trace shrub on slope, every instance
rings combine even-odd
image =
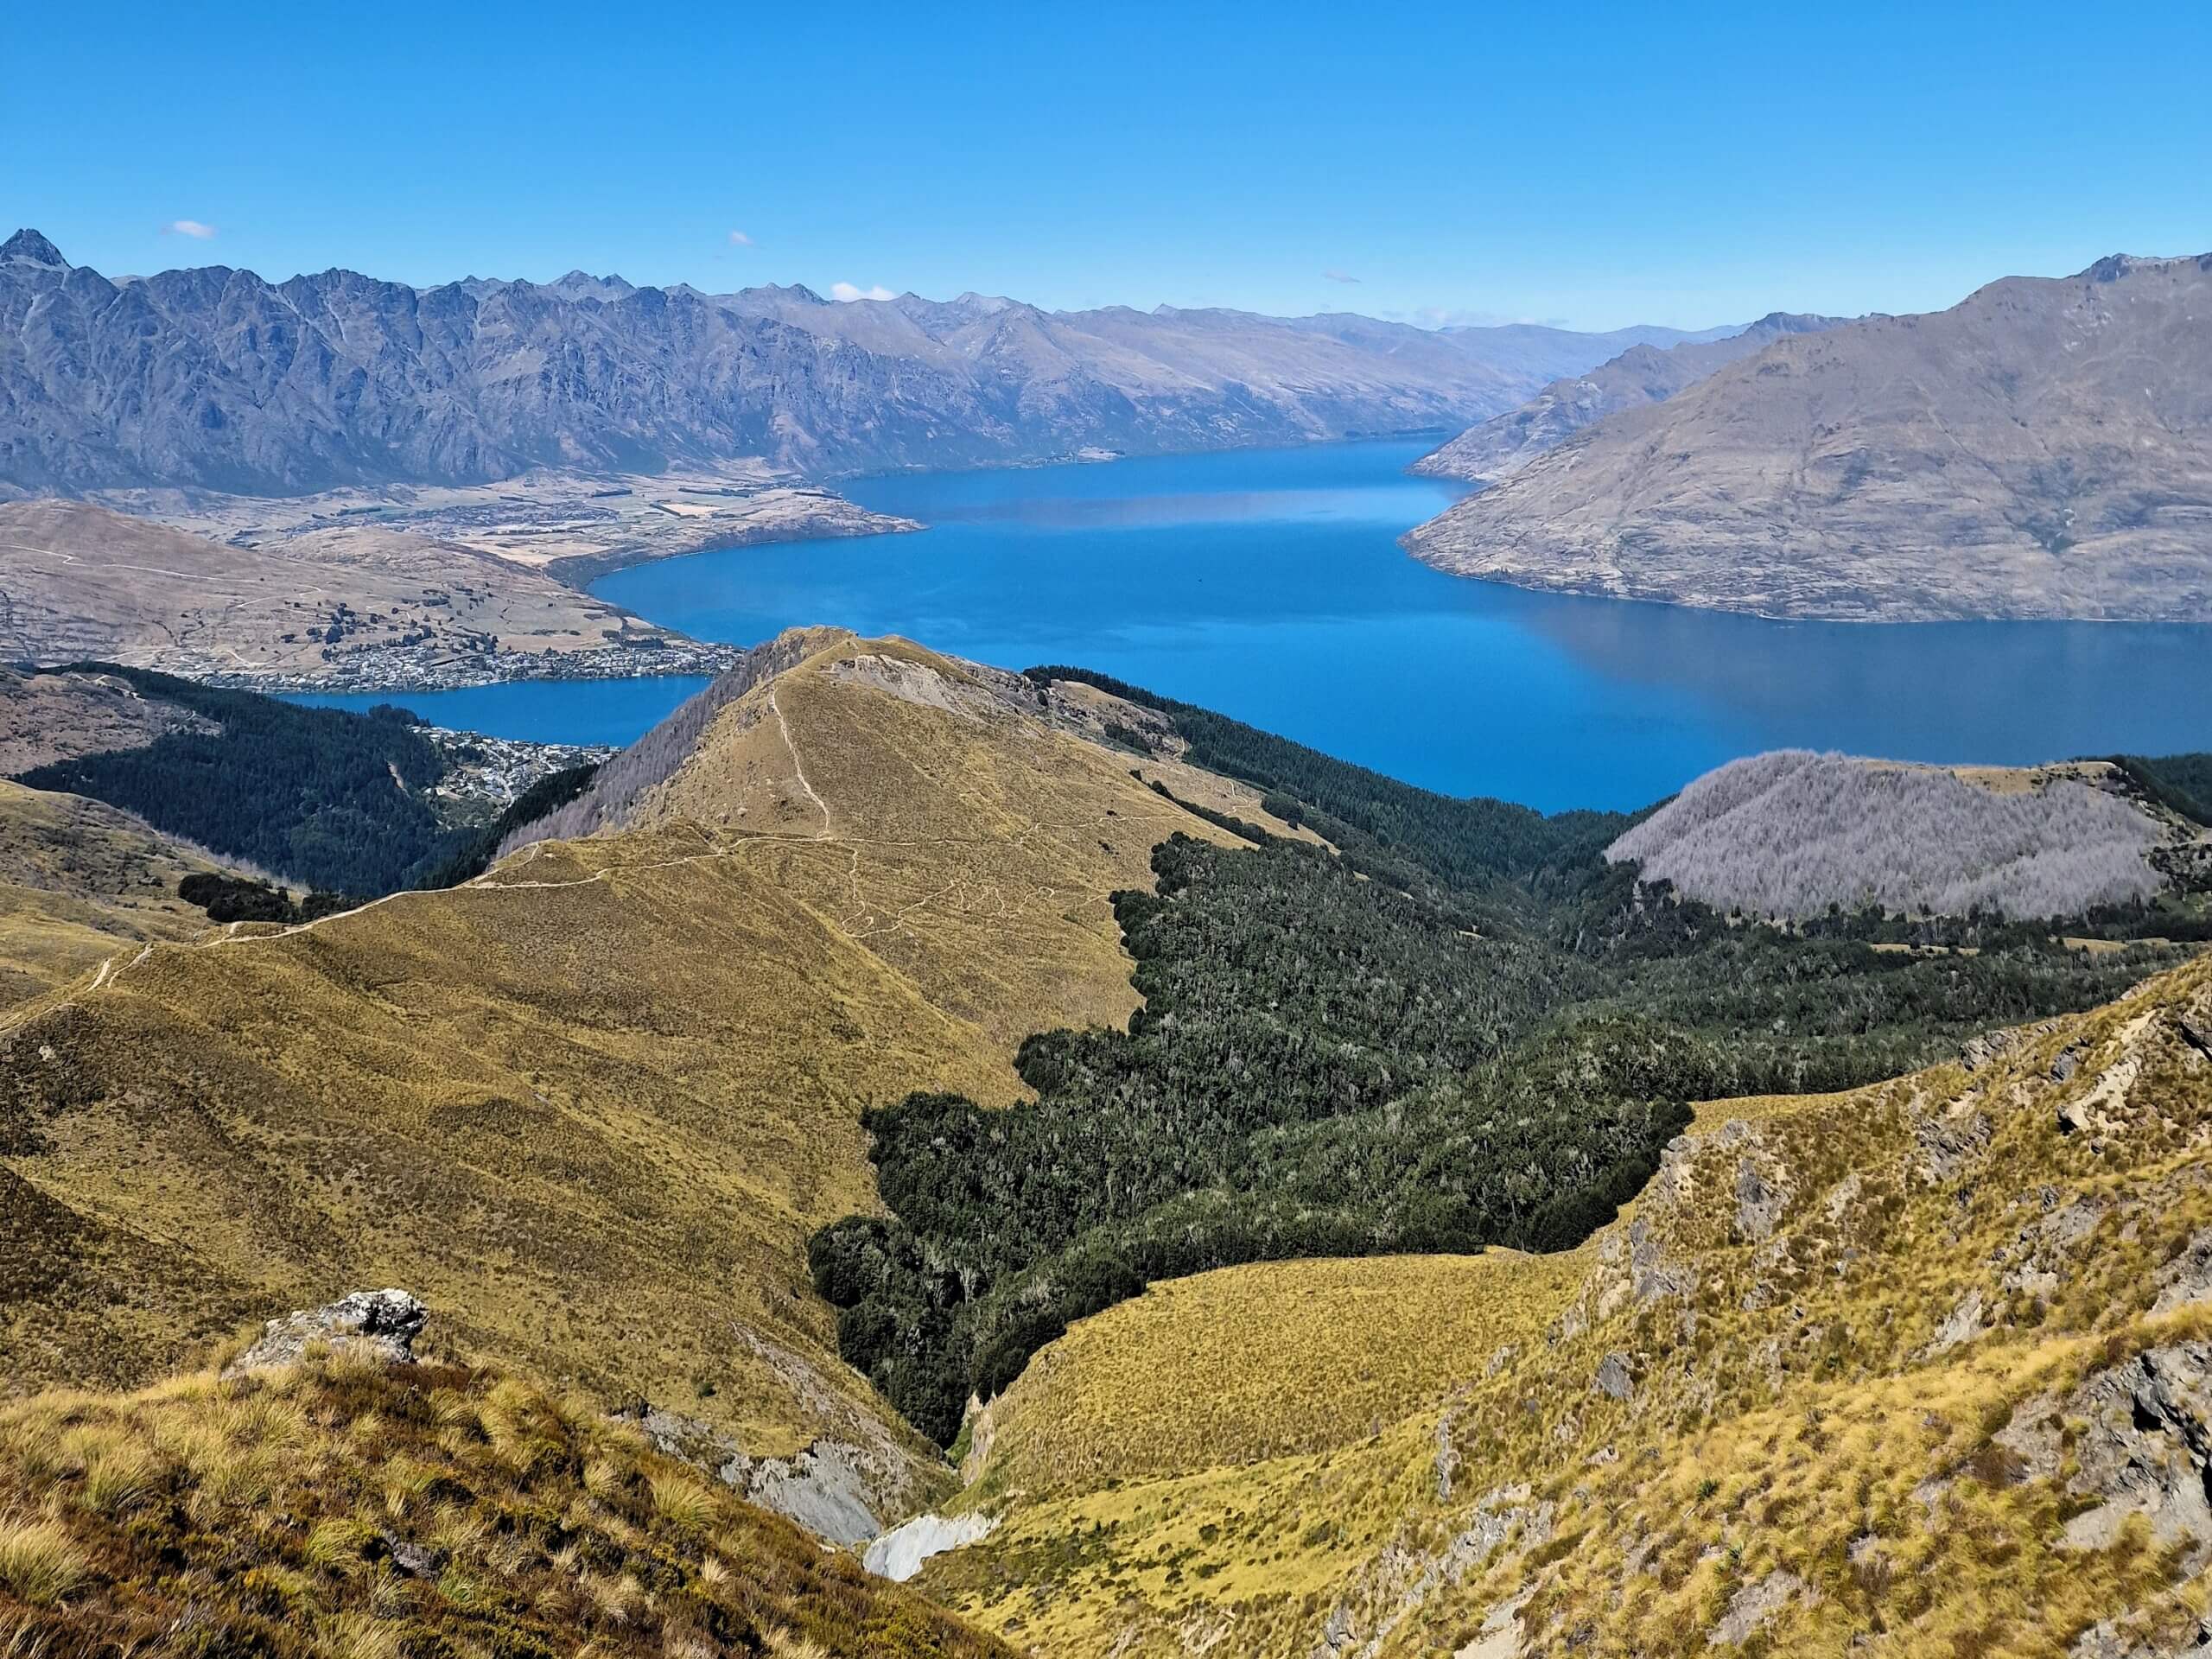
[[[2001,795],[1974,786],[1941,769],[1878,764],[1832,753],[1782,750],[1731,763],[1698,779],[1673,801],[1613,842],[1607,857],[1639,861],[1646,879],[1668,880],[1682,894],[1719,908],[1796,918],[1838,906],[1961,914],[1979,907],[2020,918],[2068,914],[2152,896],[2162,883],[2145,855],[2164,838],[2159,825],[2128,802],[2074,781],[2058,781],[2027,793]]]

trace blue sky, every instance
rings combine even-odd
[[[1344,308],[1406,319],[1705,325],[1783,308],[1843,313],[1936,308],[1999,274],[2071,272],[2104,253],[2212,250],[2212,5],[1902,6],[1238,7],[505,6],[121,3],[0,7],[0,220],[41,228],[73,258],[114,273],[222,262],[275,277],[340,264],[422,284],[469,274],[550,277],[573,267],[721,289],[763,282],[1012,294],[1050,306],[1224,304],[1290,314]]]

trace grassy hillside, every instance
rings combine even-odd
[[[918,1499],[939,1476],[934,1458],[835,1357],[833,1315],[807,1280],[805,1238],[829,1220],[875,1205],[861,1111],[918,1085],[1010,1102],[1014,1044],[1036,1027],[1126,1019],[1135,1000],[1112,918],[1111,892],[1144,876],[1150,847],[1170,834],[1223,835],[1131,779],[1121,759],[1006,705],[955,709],[893,695],[868,664],[894,656],[930,687],[962,689],[964,671],[922,652],[833,635],[792,672],[732,704],[633,828],[579,843],[541,842],[463,888],[404,894],[301,929],[234,931],[200,947],[163,944],[28,1007],[0,1027],[0,1341],[6,1384],[143,1382],[243,1317],[321,1301],[354,1283],[403,1282],[433,1305],[459,1346],[611,1400],[643,1395],[735,1437],[750,1458],[787,1458],[820,1439],[853,1446],[885,1509]]]
[[[1408,887],[1435,883],[1463,894],[1514,881],[1546,887],[1560,871],[1581,865],[1632,821],[1618,813],[1569,811],[1547,816],[1524,805],[1484,798],[1455,798],[1412,785],[1201,708],[1168,699],[1088,670],[1047,665],[1026,671],[1040,686],[1065,682],[1089,686],[1160,715],[1180,753],[1193,766],[1252,785],[1266,793],[1271,810],[1312,828],[1336,846],[1354,867]]]
[[[139,510],[193,518],[207,533],[197,536],[79,500],[36,499],[0,502],[0,569],[10,603],[0,621],[0,654],[13,662],[98,658],[199,677],[262,676],[346,690],[433,682],[437,678],[561,674],[693,671],[715,652],[670,634],[519,561],[440,535],[387,527],[361,498],[276,504],[214,494],[193,502],[137,496]]]
[[[978,1425],[993,1494],[1169,1476],[1194,1468],[1249,1464],[1358,1443],[1459,1388],[1505,1346],[1540,1340],[1548,1310],[1580,1279],[1580,1258],[1573,1251],[1532,1256],[1502,1249],[1479,1255],[1412,1255],[1254,1264],[1160,1282],[1109,1314],[1081,1321],[1043,1352]]]
[[[539,1659],[575,1652],[615,1656],[853,1656],[982,1659],[1007,1650],[911,1594],[874,1579],[791,1526],[652,1452],[636,1431],[512,1378],[450,1366],[390,1366],[334,1358],[232,1381],[191,1374],[131,1395],[60,1392],[0,1408],[0,1642],[10,1654],[68,1659],[145,1652],[263,1656],[264,1659],[392,1659],[430,1654]]]
[[[160,836],[126,814],[97,802],[0,781],[0,1007],[12,1005],[91,972],[119,950],[136,950],[154,941],[189,939],[205,931],[206,916],[176,895],[180,880],[213,870],[213,862]]]
[[[588,839],[531,839],[481,878],[325,918],[124,949],[0,1020],[0,1389],[140,1388],[245,1321],[372,1283],[404,1283],[435,1307],[454,1355],[576,1396],[553,1441],[606,1406],[648,1402],[759,1500],[809,1516],[857,1490],[867,1529],[950,1491],[947,1466],[853,1368],[855,1313],[890,1315],[898,1354],[939,1365],[938,1407],[1013,1382],[969,1435],[980,1477],[963,1501],[1005,1517],[986,1542],[931,1564],[928,1580],[1023,1646],[1050,1652],[1456,1651],[1513,1595],[1531,1650],[1691,1651],[1722,1620],[1824,1641],[1837,1607],[1904,1624],[1950,1605],[1848,1601],[1828,1510],[1796,1520],[1851,1493],[1893,1585],[1998,1585],[1972,1513],[1940,1547],[1893,1527],[1883,1481],[1959,1476],[1904,1466],[1910,1447],[1994,1472],[1988,1389],[2120,1363],[2112,1318],[2212,1210],[2190,1179],[2212,1060],[2212,967],[1924,1077],[1828,1098],[1737,1100],[1669,1146],[1692,1100],[1866,1084],[1998,1025],[2084,1007],[2179,953],[2067,951],[2038,934],[1925,957],[1724,920],[1697,904],[1643,895],[1598,852],[1625,821],[1451,802],[1109,687],[1026,679],[826,629],[797,635],[564,804]],[[206,1498],[179,1539],[147,1518],[77,1531],[75,1472],[25,1466],[0,1523],[38,1531],[23,1552],[84,1558],[60,1599],[105,1643],[171,1592],[351,1643],[360,1594],[315,1489],[273,1485],[217,1557]],[[755,1642],[696,1602],[688,1563],[589,1559],[587,1606],[550,1572],[572,1533],[489,1519],[505,1493],[454,1473],[492,1530],[505,1617],[631,1620],[605,1644]],[[2120,1529],[2094,1567],[2002,1581],[2027,1629],[2070,1618],[2082,1596],[2150,1597],[2172,1562]],[[842,1217],[925,1282],[921,1300],[817,1294],[807,1241]],[[409,1652],[501,1650],[410,1580],[366,1605],[426,1624]],[[200,1385],[219,1451],[257,1446],[265,1410]],[[1140,1291],[1221,1261],[1414,1248],[1459,1255],[1267,1265]],[[2024,1537],[2069,1501],[2007,1478],[1997,1527]],[[1484,1243],[1567,1243],[1601,1223],[1656,1164],[1633,1216],[1561,1255],[1468,1256]],[[2018,1241],[2078,1192],[2107,1207],[2023,1265]],[[282,1426],[270,1442],[311,1482],[343,1459]],[[1831,1410],[1855,1425],[1857,1464],[1799,1433]],[[465,1463],[474,1431],[451,1401],[433,1408],[437,1445]],[[1948,1418],[1942,1437],[1890,1415],[1916,1382]],[[51,1400],[19,1406],[28,1444],[67,1440]],[[415,1404],[372,1408],[410,1457]],[[118,1433],[163,1393],[98,1408]]]
[[[199,718],[178,705],[145,696],[119,675],[23,671],[0,668],[0,775],[12,776],[37,766],[76,755],[144,747],[165,734],[200,725]]]
[[[1704,1109],[1632,1211],[1568,1256],[1433,1264],[1363,1343],[1355,1306],[1311,1267],[1209,1275],[1099,1315],[1048,1352],[994,1412],[982,1477],[967,1499],[1003,1516],[988,1540],[931,1561],[922,1581],[984,1624],[1054,1654],[1177,1654],[1199,1631],[1211,1653],[1535,1654],[1843,1653],[2043,1656],[2178,1650],[2195,1641],[2212,1539],[2202,1502],[2212,1371],[2212,961],[2196,961],[2094,1012],[2028,1027],[1959,1063],[1845,1094],[1738,1101]],[[1370,1351],[1401,1366],[1395,1335],[1476,1300],[1488,1323],[1440,1325],[1443,1357],[1395,1422],[1350,1413],[1333,1435],[1310,1400],[1375,1397],[1354,1376]],[[1293,1402],[1279,1436],[1263,1402]],[[1131,1409],[1101,1409],[1104,1391],[1123,1388]],[[1149,1357],[1173,1382],[1133,1381]]]

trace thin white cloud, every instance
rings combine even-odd
[[[1322,271],[1323,277],[1330,282],[1344,284],[1357,284],[1361,282],[1360,278],[1340,270],[1332,268]]]
[[[832,284],[830,290],[831,297],[838,302],[851,302],[862,300],[889,301],[895,297],[892,291],[880,284],[863,289],[849,282],[838,282]]]
[[[168,223],[160,227],[162,235],[175,234],[202,240],[213,238],[217,234],[217,229],[210,225],[188,219],[181,219]]]
[[[732,229],[728,233],[728,242],[729,245],[738,247],[751,247],[754,245],[753,239],[742,230]]]
[[[1409,311],[1387,311],[1382,314],[1388,320],[1402,321],[1432,329],[1444,327],[1491,327],[1510,326],[1530,326],[1568,330],[1572,324],[1565,318],[1507,314],[1476,308],[1430,306]]]

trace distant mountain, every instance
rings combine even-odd
[[[2212,255],[2152,261],[2113,256],[2068,279],[2005,278],[1937,315],[1865,320],[1815,334],[1786,335],[1662,403],[1615,413],[1408,535],[1408,550],[1445,570],[1551,589],[1607,594],[1777,615],[1895,620],[1984,617],[2212,620]]]
[[[1715,339],[1691,338],[1667,346],[1640,341],[1586,373],[1557,379],[1518,408],[1482,422],[1414,464],[1410,470],[1419,475],[1457,478],[1492,484],[1591,424],[1624,409],[1663,401],[1730,363],[1753,353],[1782,335],[1818,332],[1836,326],[1840,319],[1774,312],[1740,332]]]
[[[1605,347],[1605,355],[1593,359],[1583,357],[1576,365],[1553,371],[1554,374],[1573,373],[1638,345],[1663,350],[1682,343],[1700,343],[1726,338],[1739,333],[1742,326],[1731,324],[1694,332],[1654,325],[1637,325],[1590,335],[1533,322],[1497,325],[1455,325],[1441,331],[1450,337],[1479,340],[1491,359],[1527,372],[1541,372],[1544,365],[1575,356],[1592,343]]]
[[[1591,366],[1618,350],[1613,337],[1520,328],[1438,332],[1344,315],[1286,320],[1223,310],[1048,312],[998,296],[834,303],[798,285],[716,296],[575,271],[550,284],[474,278],[423,290],[340,270],[273,283],[219,265],[111,282],[26,229],[0,245],[0,494],[171,485],[263,495],[391,482],[485,482],[539,467],[639,471],[759,455],[825,477],[895,467],[1034,461],[1090,449],[1163,452],[1462,426],[1516,404],[1546,380]]]

